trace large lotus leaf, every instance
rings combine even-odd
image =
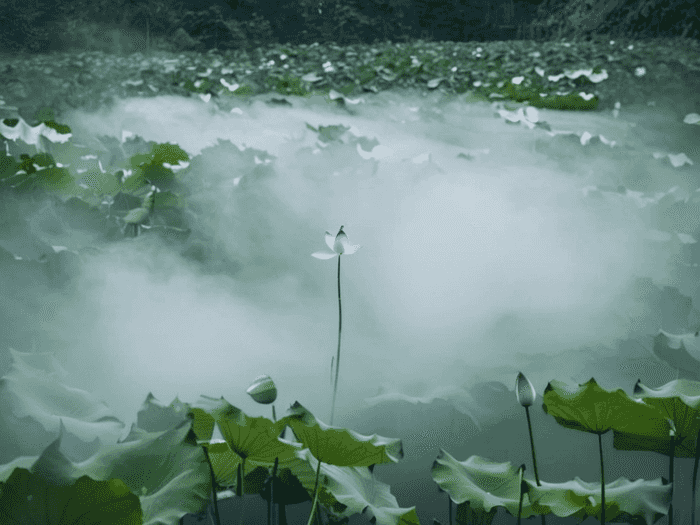
[[[276,457],[283,458],[290,457],[298,448],[277,439],[280,433],[278,425],[264,417],[249,417],[241,410],[233,406],[223,398],[216,399],[200,395],[199,401],[190,408],[196,423],[198,419],[207,414],[215,420],[224,439],[233,452],[243,458],[254,460],[259,464],[274,462]],[[211,439],[211,434],[203,439]]]
[[[98,160],[93,158],[97,152],[92,148],[86,145],[75,143],[71,140],[61,143],[55,143],[42,136],[40,137],[41,149],[50,154],[57,163],[69,167],[73,173],[78,173],[79,168],[88,168],[89,166],[82,165],[82,162],[90,162],[90,164]],[[95,159],[91,162],[89,159]],[[108,167],[103,164],[103,167]]]
[[[141,165],[134,169],[135,174],[144,178],[151,182],[160,186],[172,183],[175,177],[173,170],[160,164],[152,162],[141,164]]]
[[[607,432],[618,425],[623,426],[636,419],[644,421],[649,425],[655,425],[659,428],[665,424],[665,420],[658,411],[654,408],[632,399],[621,389],[610,392],[602,388],[591,378],[587,383],[574,387],[555,380],[548,383],[543,395],[543,408],[545,412],[553,416],[559,424],[567,428],[583,431],[600,435]]]
[[[62,134],[43,123],[36,126],[30,126],[21,118],[17,119],[6,119],[0,122],[0,135],[15,142],[18,138],[28,145],[40,145],[40,137],[44,136],[52,142],[62,143],[68,141],[72,135],[71,133]]]
[[[169,143],[162,143],[160,144],[155,144],[152,148],[151,153],[154,163],[162,164],[166,163],[172,165],[176,165],[181,161],[189,161],[189,155],[181,148],[178,145]]]
[[[385,524],[408,525],[420,525],[419,519],[416,512],[415,507],[405,508],[388,508],[376,509],[373,507],[369,506],[362,512],[370,521],[370,523],[377,523],[381,525]]]
[[[18,468],[30,470],[37,458],[36,456],[22,456],[17,458],[16,458],[8,463],[0,465],[0,487],[8,480],[14,471]]]
[[[286,465],[297,465],[301,463],[294,453],[279,460],[275,491],[275,502],[282,504],[297,504],[311,499],[306,489],[292,473],[289,467],[282,467]],[[232,451],[226,442],[211,442],[207,447],[211,464],[214,471],[217,484],[221,487],[231,487],[237,484],[237,470],[243,459]],[[269,461],[257,461],[248,457],[246,461],[243,489],[243,494],[259,494],[265,499],[269,499],[269,489],[266,483],[271,475],[272,465]],[[263,470],[265,474],[264,479],[260,477]],[[313,480],[310,488],[313,490]]]
[[[172,402],[170,406],[165,406],[157,401],[150,391],[137,414],[137,424],[139,428],[149,432],[165,431],[177,425],[187,418],[187,413],[188,407],[177,398]],[[197,433],[193,423],[193,430]]]
[[[475,511],[468,502],[466,502],[461,504],[457,505],[456,512],[456,522],[460,525],[489,525],[492,523],[497,511],[497,507],[492,508],[491,512],[484,512],[483,510]]]
[[[84,475],[69,486],[56,486],[49,484],[38,476],[25,469],[17,468],[5,483],[0,485],[0,514],[3,523],[16,525],[53,524],[103,523],[113,525],[142,525],[143,521],[141,505],[137,496],[119,479],[96,481]]]
[[[371,510],[373,516],[383,523],[395,525],[399,523],[413,523],[411,509],[399,509],[395,499],[389,492],[388,486],[371,478],[368,469],[361,467],[339,467],[322,463],[320,472],[319,491],[319,501],[328,509],[340,517]],[[296,503],[310,499],[316,486],[316,473],[318,462],[308,449],[298,450],[297,445],[284,441],[289,447],[289,451],[295,451],[294,455],[284,454],[279,457],[278,471],[279,481],[286,487],[296,487],[300,483],[307,495],[298,494],[293,498],[287,498],[286,503]],[[219,484],[223,486],[229,486],[235,483],[236,470],[241,459],[229,449],[225,443],[213,443],[208,446],[211,461]],[[271,468],[275,461],[259,461],[254,457],[249,457],[246,461],[246,470],[262,467]],[[255,480],[246,476],[244,486],[246,494],[256,490]],[[276,492],[275,500],[281,494]]]
[[[341,467],[322,463],[319,475],[319,501],[338,518],[344,518],[356,514],[363,513],[370,519],[375,518],[378,525],[414,525],[419,523],[414,507],[408,508],[400,508],[396,499],[390,492],[390,486],[375,479],[367,467]],[[291,471],[307,490],[309,495],[313,495],[318,465],[318,461],[307,448],[296,453],[300,461],[293,465]]]
[[[140,439],[146,432],[155,432],[170,429],[189,417],[192,421],[192,429],[197,437],[198,443],[207,448],[216,483],[222,488],[236,485],[238,466],[243,461],[224,440],[216,439],[216,422],[211,414],[220,405],[220,399],[204,396],[197,402],[195,407],[181,401],[176,397],[169,406],[165,406],[157,401],[153,394],[149,393],[137,416],[138,428],[133,428],[126,440]],[[264,489],[264,483],[268,477],[270,461],[255,461],[252,457],[246,460],[243,488],[245,494],[260,494]],[[294,452],[299,447],[290,447],[289,452],[285,452],[282,462],[290,460],[298,461]],[[287,503],[298,503],[309,499],[304,491],[305,499]]]
[[[220,443],[211,442],[207,447],[217,483],[221,486],[228,487],[236,484],[238,467],[242,462],[242,457],[232,451],[230,447],[226,442]],[[246,457],[243,487],[245,492],[251,494],[259,493],[262,487],[257,488],[252,485],[254,479],[249,476],[254,470],[263,467],[270,473],[275,460],[258,460],[256,456]],[[299,461],[294,453],[301,447],[298,445],[284,444],[284,448],[279,457],[279,468],[295,464]]]
[[[321,469],[325,477],[323,486],[326,491],[333,495],[334,499],[346,507],[345,511],[342,516],[349,516],[360,513],[365,513],[370,520],[374,517],[377,523],[394,524],[403,523],[412,523],[411,519],[407,522],[401,517],[412,509],[399,509],[397,499],[390,493],[390,486],[375,479],[374,474],[367,467],[341,467],[323,464]],[[306,448],[306,459],[309,463],[312,470],[317,467],[317,461]]]
[[[12,444],[19,445],[18,455],[37,455],[55,439],[62,424],[75,439],[87,444],[97,439],[103,442],[116,442],[125,426],[104,403],[98,401],[88,392],[67,386],[62,381],[67,375],[51,353],[24,353],[10,349],[13,363],[9,373],[0,379],[0,415],[3,431],[0,438],[0,444],[5,448]],[[71,442],[71,448],[78,444]]]
[[[151,432],[166,430],[178,424],[189,416],[192,420],[192,428],[200,444],[206,446],[217,484],[222,487],[234,486],[237,482],[237,470],[242,461],[241,456],[235,453],[225,441],[214,439],[217,424],[211,413],[217,413],[218,408],[228,406],[220,399],[202,395],[194,405],[181,402],[177,397],[168,407],[157,402],[150,392],[137,416],[138,426]],[[243,486],[245,494],[256,494],[264,489],[258,479],[260,468],[269,472],[275,461],[260,460],[254,456],[249,456],[246,460]],[[292,461],[299,462],[294,452],[302,447],[299,445],[295,446],[285,444],[279,456],[280,468]],[[137,439],[144,433],[138,429],[132,429],[132,433]],[[277,432],[276,427],[270,422],[273,433]],[[134,434],[134,430],[141,433]]]
[[[510,462],[496,463],[475,455],[462,462],[458,461],[447,452],[441,449],[432,467],[431,474],[433,479],[450,497],[458,505],[468,502],[472,511],[481,516],[491,512],[494,507],[502,506],[513,516],[517,516],[520,503],[520,489],[521,485],[519,469],[512,466]],[[524,497],[521,517],[525,518],[540,514],[540,508],[532,506],[526,493]]]
[[[52,191],[59,191],[68,194],[75,193],[76,181],[67,169],[63,167],[52,166],[39,169],[35,172],[33,179],[34,187]]]
[[[423,397],[411,396],[398,392],[389,392],[382,386],[376,395],[363,400],[368,406],[373,407],[383,403],[408,403],[412,405],[429,405],[439,400],[443,400],[452,405],[459,412],[471,420],[479,431],[483,431],[479,420],[487,414],[493,411],[493,407],[486,408],[473,396],[474,390],[469,392],[461,388],[448,386],[439,386]],[[492,390],[485,393],[489,403],[493,403],[495,397]],[[512,400],[510,391],[507,391],[508,401]],[[500,383],[493,383],[501,386],[505,389],[506,387]]]
[[[644,521],[647,525],[651,525],[668,512],[671,501],[672,484],[663,484],[661,478],[651,481],[641,479],[633,481],[623,478],[619,478],[613,482],[605,485],[605,517],[608,522],[622,521],[633,523]],[[551,512],[560,517],[574,516],[581,521],[590,516],[600,519],[601,511],[601,482],[587,483],[576,477],[572,480],[558,484],[540,482],[540,487],[532,480],[525,480],[528,486],[531,499],[541,506],[550,508]]]
[[[310,450],[313,455],[324,463],[339,466],[366,466],[399,461],[403,456],[403,447],[400,439],[391,439],[375,435],[369,436],[363,436],[353,431],[338,427],[330,427],[317,420],[310,412],[296,401],[288,410],[286,416],[277,422],[279,428],[290,427],[299,441]]]
[[[210,413],[219,406],[220,400],[209,396],[201,395],[197,402],[191,405],[186,403],[188,416],[192,421],[192,428],[196,436],[199,443],[204,442],[208,443],[211,439],[216,423],[214,416]]]
[[[675,428],[675,441],[674,457],[694,458],[696,451],[696,438],[700,428],[700,382],[683,379],[672,381],[656,389],[646,387],[639,381],[635,384],[633,396],[642,400],[647,405],[655,407],[663,416],[672,422]],[[671,456],[671,428],[667,421],[660,421],[656,418],[652,421],[641,419],[629,419],[623,424],[618,425],[613,429],[614,435],[613,447],[619,450],[652,451]]]
[[[674,335],[661,331],[654,337],[653,344],[653,353],[679,372],[679,378],[696,380],[700,379],[700,362],[689,353],[686,349],[687,345],[696,346],[698,340],[695,334]]]
[[[152,160],[152,156],[146,153],[138,153],[131,156],[129,160],[129,166],[134,170],[141,166],[146,164],[150,164]]]
[[[145,433],[130,441],[104,446],[88,460],[77,463],[72,462],[59,451],[61,436],[44,450],[30,470],[52,485],[67,486],[82,476],[88,476],[95,480],[104,481],[116,478],[122,480],[131,491],[139,496],[145,525],[161,525],[165,523],[177,523],[182,516],[188,513],[198,513],[204,511],[208,505],[211,488],[210,470],[201,447],[197,445],[190,421],[185,421],[177,427],[164,432]]]

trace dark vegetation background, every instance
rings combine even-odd
[[[6,54],[22,52],[35,53],[81,49],[127,53],[156,49],[164,51],[245,49],[276,44],[370,44],[374,42],[443,41],[545,40],[605,37],[646,38],[671,37],[700,38],[700,8],[695,0],[443,0],[438,2],[430,0],[4,0],[0,16],[0,51]]]

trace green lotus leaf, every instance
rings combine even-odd
[[[3,523],[11,523],[15,525],[31,525],[39,523],[108,523],[112,525],[143,525],[143,514],[139,499],[120,479],[97,481],[87,476],[82,476],[69,486],[58,486],[48,483],[35,474],[23,468],[16,468],[5,484],[0,484],[0,515]]]
[[[500,463],[494,463],[485,458],[475,455],[462,462],[458,461],[447,452],[441,449],[432,467],[431,472],[432,477],[442,490],[448,493],[453,502],[458,504],[469,503],[470,509],[480,517],[488,514],[496,507],[503,507],[514,516],[517,516],[520,500],[520,478],[519,469],[512,466],[510,462]],[[540,514],[540,508],[531,505],[527,495],[524,496],[521,518],[525,518]]]
[[[656,389],[645,387],[639,380],[635,385],[633,395],[648,405],[654,407],[662,414],[663,420],[654,419],[652,424],[649,420],[632,418],[613,428],[614,438],[613,445],[616,450],[651,451],[671,456],[671,428],[668,421],[672,421],[674,428],[674,456],[681,458],[694,458],[696,453],[696,440],[700,427],[700,382],[684,379],[678,379],[670,382]]]
[[[353,431],[338,427],[331,427],[320,422],[305,408],[296,401],[288,410],[286,416],[277,422],[280,427],[290,426],[299,441],[310,450],[313,455],[324,463],[339,466],[368,466],[381,463],[398,462],[403,456],[403,447],[400,439],[390,439],[375,435],[369,436],[363,436]]]
[[[611,392],[601,388],[592,377],[588,382],[577,387],[572,387],[560,381],[555,380],[548,383],[543,395],[543,408],[546,413],[554,417],[557,422],[564,427],[600,435],[605,433],[617,426],[624,427],[629,426],[634,420],[641,420],[645,426],[655,426],[666,425],[665,420],[658,410],[631,398],[620,388]]]
[[[615,522],[622,521],[633,523],[642,521],[630,517],[641,517],[647,525],[651,525],[668,512],[671,501],[672,484],[664,484],[661,478],[651,481],[640,479],[633,481],[623,478],[619,478],[613,482],[605,485],[605,522]],[[601,482],[587,483],[576,477],[574,479],[559,484],[540,482],[540,487],[532,480],[524,480],[529,488],[530,498],[540,506],[551,509],[552,513],[560,517],[574,516],[578,520],[582,521],[591,515],[600,521],[601,513]]]

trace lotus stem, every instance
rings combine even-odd
[[[698,465],[700,461],[700,433],[699,431],[696,441],[696,449],[694,461],[693,474],[692,488],[691,505],[691,525],[696,525],[695,511],[696,505],[696,493],[697,483]]]
[[[516,397],[520,404],[525,408],[529,434],[535,479],[538,486],[541,486],[538,473],[532,428],[529,408],[534,402],[536,397],[536,393],[533,385],[520,371],[516,380]],[[546,525],[545,515],[541,515],[542,525]]]
[[[530,415],[529,412],[529,406],[525,406],[526,415],[530,440],[531,448],[531,452],[533,460],[533,467],[535,479],[538,486],[541,486],[540,480],[538,474],[535,449]],[[541,519],[542,525],[546,525],[546,520],[544,515],[541,515]]]
[[[330,425],[333,425],[334,414],[336,401],[339,373],[340,353],[341,341],[342,319],[341,289],[340,286],[340,267],[341,257],[339,254],[338,259],[337,281],[338,293],[339,321],[337,352],[335,362],[335,378],[330,421]]]
[[[276,474],[278,467],[279,461],[279,457],[276,457],[274,465],[270,482],[270,499],[268,509],[268,525],[273,525],[275,522],[274,510],[275,512],[274,503],[274,486],[276,478]]]
[[[237,471],[237,496],[240,497],[241,505],[239,521],[239,525],[243,525],[244,504],[245,500],[244,487],[243,485],[244,481],[244,477],[245,457],[243,457],[241,463],[239,463]]]
[[[604,464],[602,444],[602,434],[598,434],[599,442],[600,468],[601,466],[601,519],[600,521],[601,525],[605,525],[605,485],[604,468]]]
[[[674,469],[675,447],[675,431],[671,435],[671,450],[669,466],[669,482],[671,486],[670,493],[670,502],[668,515],[668,519],[669,525],[673,525],[673,500],[674,478]]]
[[[318,501],[318,489],[320,474],[321,462],[319,459],[316,473],[316,477],[314,491],[314,497],[311,511],[307,525],[311,525],[314,518],[316,508]]]
[[[215,525],[220,525],[220,517],[218,509],[218,503],[216,489],[216,481],[215,476],[208,452],[207,448],[204,446],[202,446],[207,463],[209,467],[212,485],[212,498],[214,515],[214,519]]]
[[[519,489],[520,491],[519,502],[519,506],[517,520],[517,525],[521,524],[522,507],[524,496],[528,489],[526,485],[523,480],[523,476],[525,468],[525,464],[522,464],[519,469],[519,475],[520,485]]]

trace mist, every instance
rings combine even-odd
[[[258,375],[269,374],[278,386],[277,414],[297,400],[327,424],[332,396],[331,361],[336,351],[338,325],[337,259],[317,260],[310,253],[326,250],[324,232],[336,234],[341,224],[358,253],[341,256],[342,338],[337,415],[350,412],[381,391],[424,397],[465,387],[478,380],[497,380],[512,388],[521,370],[541,394],[549,379],[569,380],[577,365],[559,369],[554,358],[565,350],[612,342],[628,333],[621,311],[626,287],[639,275],[663,280],[668,256],[645,238],[647,228],[639,216],[618,205],[594,204],[581,189],[594,184],[621,184],[634,168],[579,144],[576,155],[555,157],[545,145],[555,140],[543,130],[505,123],[488,103],[396,92],[365,96],[348,111],[319,98],[289,98],[293,106],[269,106],[259,96],[230,110],[218,110],[200,100],[168,96],[123,100],[98,113],[70,112],[64,119],[77,136],[121,136],[126,130],[147,140],[176,143],[192,156],[205,152],[186,177],[210,181],[210,189],[201,196],[193,227],[216,239],[207,249],[212,257],[236,261],[236,271],[210,272],[149,233],[107,245],[84,261],[78,279],[42,324],[48,347],[71,375],[71,384],[101,397],[129,427],[149,392],[166,405],[175,398],[194,403],[200,394],[224,398],[250,414],[270,416],[269,409],[255,404],[244,391]],[[585,131],[639,146],[643,138],[625,119],[624,110],[618,120],[608,113],[566,113],[541,109],[540,120],[580,133]],[[379,142],[372,150],[348,144],[322,146],[309,126],[349,126],[349,135]],[[231,142],[239,149],[254,148],[264,174],[256,179],[232,147],[230,156],[218,140]],[[529,355],[552,354],[551,369],[527,360]]]

